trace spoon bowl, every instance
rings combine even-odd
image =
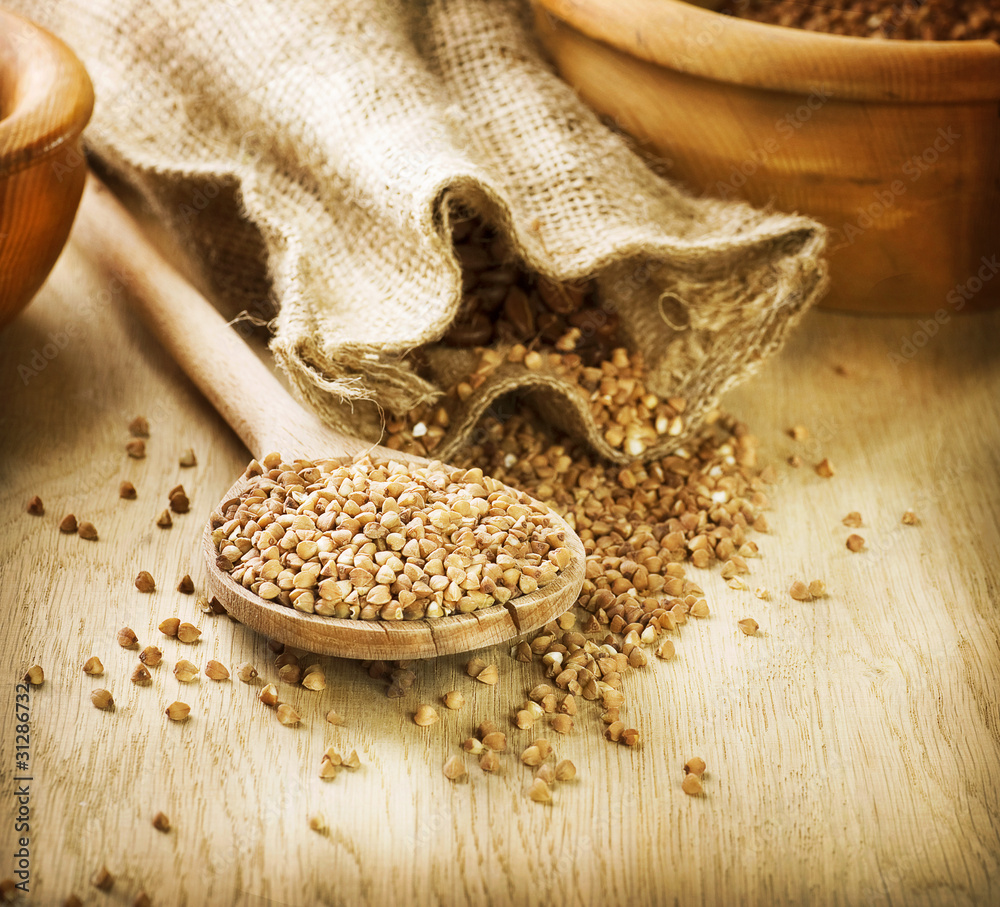
[[[416,659],[456,653],[499,643],[538,628],[565,612],[576,600],[583,582],[585,554],[580,538],[563,519],[550,510],[549,516],[554,527],[563,531],[574,557],[552,582],[534,592],[513,598],[504,605],[497,604],[477,611],[431,619],[393,621],[344,619],[304,613],[275,602],[264,600],[238,583],[216,564],[218,552],[212,539],[211,524],[206,526],[202,545],[207,567],[207,589],[231,616],[258,632],[291,646],[320,654],[371,660]],[[249,487],[249,480],[241,477],[226,493],[224,501],[239,497]]]
[[[129,296],[169,352],[250,449],[260,459],[269,451],[279,451],[284,459],[337,459],[347,462],[362,454],[377,462],[400,461],[426,466],[430,461],[348,437],[321,422],[315,414],[302,408],[213,308],[151,245],[137,224],[106,187],[90,175],[79,214],[76,242],[129,290]],[[538,628],[569,609],[577,599],[585,577],[585,549],[571,526],[550,508],[542,507],[554,528],[562,531],[573,557],[551,582],[531,593],[472,612],[412,620],[366,620],[337,618],[307,613],[266,600],[242,586],[216,564],[218,555],[208,523],[202,543],[208,574],[208,589],[230,615],[253,629],[283,643],[320,654],[380,660],[425,658],[465,651],[499,643]],[[221,500],[226,502],[239,498],[251,482],[244,475],[232,485]]]

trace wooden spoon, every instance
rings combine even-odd
[[[258,457],[276,450],[286,459],[350,458],[366,452],[375,460],[428,461],[342,435],[300,406],[214,309],[153,247],[131,216],[102,182],[90,175],[74,232],[75,242],[128,289],[130,297],[167,350],[249,448]],[[542,626],[572,606],[583,584],[586,554],[578,536],[563,519],[550,510],[554,526],[563,530],[574,558],[554,581],[533,593],[476,612],[414,621],[361,621],[308,614],[263,599],[243,587],[216,566],[217,553],[207,526],[202,544],[208,570],[208,589],[234,618],[270,638],[317,653],[362,659],[399,659],[422,658],[470,650],[504,641]],[[225,494],[223,502],[238,496],[249,481],[241,476]]]

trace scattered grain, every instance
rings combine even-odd
[[[198,640],[202,631],[195,626],[188,622],[182,622],[178,624],[176,635],[178,640],[184,643],[193,643]]]
[[[23,679],[33,686],[39,686],[43,684],[44,680],[44,672],[41,666],[36,664],[28,668]]]
[[[700,599],[695,602],[690,611],[691,615],[696,618],[706,618],[710,615],[710,610],[706,600],[704,599]]]
[[[27,512],[31,515],[38,516],[43,516],[45,512],[42,500],[39,496],[35,495],[29,501],[26,508]]]
[[[90,884],[94,887],[104,891],[110,890],[114,883],[114,877],[107,868],[106,866],[102,865],[92,875],[90,879]]]
[[[152,824],[155,829],[162,832],[168,832],[171,827],[170,821],[166,814],[159,810],[154,816],[152,820]]]
[[[666,640],[657,648],[656,653],[657,657],[664,660],[672,659],[676,653],[674,641]]]
[[[555,768],[555,778],[559,781],[567,781],[575,779],[577,772],[575,765],[570,759],[565,759],[558,762]]]
[[[759,624],[754,618],[745,618],[738,621],[738,625],[740,629],[745,635],[750,636],[756,635],[759,629]]]
[[[268,683],[261,691],[258,695],[260,701],[267,706],[275,706],[278,702],[278,696],[277,689],[274,684]]]
[[[189,512],[190,508],[190,501],[182,485],[178,485],[168,493],[169,509],[178,514],[184,514]]]
[[[446,708],[453,710],[457,710],[461,709],[465,701],[463,694],[457,690],[452,690],[445,693],[442,697],[442,701]]]
[[[200,673],[199,668],[191,662],[185,659],[180,659],[175,666],[173,672],[178,681],[185,683],[192,682]]]
[[[140,661],[148,667],[154,667],[160,664],[162,660],[162,652],[158,647],[150,645],[144,648],[138,656]]]
[[[179,457],[179,465],[185,468],[189,468],[197,465],[197,461],[195,453],[192,448],[188,448],[183,451]]]
[[[104,672],[104,667],[100,659],[96,656],[90,656],[83,665],[83,671],[87,674],[94,676],[101,676]]]
[[[703,793],[703,789],[702,782],[699,776],[693,772],[685,775],[681,785],[683,792],[691,796],[697,796]]]
[[[476,679],[481,682],[488,685],[493,685],[497,684],[499,677],[497,666],[494,664],[488,664],[476,677]]]
[[[138,415],[129,422],[128,431],[132,437],[141,438],[148,438],[150,434],[150,427],[147,419],[143,415]]]
[[[212,680],[219,681],[229,679],[230,673],[226,666],[216,660],[210,660],[206,663],[205,670],[205,676]]]
[[[636,746],[640,741],[640,735],[637,729],[631,728],[627,728],[622,733],[620,741],[627,746],[632,747]]]
[[[861,536],[857,534],[851,534],[846,541],[846,547],[852,552],[859,552],[865,548],[865,539]]]
[[[533,744],[526,748],[521,754],[520,759],[525,765],[536,766],[540,764],[543,760],[539,747]]]
[[[133,630],[126,626],[119,630],[117,634],[117,643],[124,648],[136,648],[138,644],[138,640],[137,636]]]
[[[464,740],[462,744],[462,749],[474,756],[478,756],[483,753],[486,749],[481,741],[473,737],[469,737]]]
[[[135,587],[142,593],[150,593],[155,591],[155,582],[151,574],[147,570],[142,570],[136,577],[134,581]]]
[[[180,701],[176,701],[167,706],[165,713],[170,720],[178,722],[182,722],[188,719],[191,710],[189,705]]]
[[[98,541],[98,533],[94,523],[87,521],[80,521],[78,525],[77,533],[80,538],[85,540],[94,541]]]
[[[563,714],[556,714],[550,718],[549,724],[554,731],[561,734],[568,734],[573,730],[574,722],[570,716]]]
[[[431,705],[423,704],[417,708],[413,718],[414,723],[422,727],[430,726],[439,720],[439,716],[436,710]]]
[[[137,492],[134,485],[131,481],[125,480],[120,483],[119,490],[119,498],[127,500],[135,500],[137,497]]]
[[[919,519],[913,510],[906,510],[903,514],[901,520],[904,525],[919,525]]]
[[[552,798],[551,791],[548,784],[542,778],[535,778],[532,782],[528,789],[528,796],[532,801],[547,804],[552,802]]]
[[[156,525],[161,528],[171,528],[173,521],[168,509],[164,509],[157,518]]]
[[[444,763],[443,772],[446,778],[453,781],[458,780],[466,775],[466,769],[464,760],[459,756],[452,756]]]
[[[326,686],[326,677],[324,672],[317,666],[310,666],[306,671],[302,679],[301,684],[304,688],[315,692],[322,691]]]
[[[58,527],[60,532],[71,534],[76,534],[78,526],[77,520],[74,514],[70,513],[63,518]]]
[[[857,511],[850,511],[842,520],[843,525],[852,528],[857,528],[861,527],[863,523],[861,514]]]
[[[300,723],[301,718],[295,709],[286,703],[278,706],[276,712],[277,719],[282,725],[291,727],[296,726]]]
[[[195,587],[192,579],[189,574],[185,574],[178,583],[177,588],[178,592],[188,595],[193,594]]]
[[[129,679],[135,684],[140,685],[148,685],[151,681],[151,674],[145,665],[140,662],[134,669]]]
[[[105,689],[96,689],[91,692],[91,700],[93,705],[100,710],[108,710],[112,709],[114,705],[114,701],[111,692]]]
[[[818,475],[825,478],[830,478],[836,473],[831,462],[828,458],[824,458],[815,466],[815,470]]]
[[[140,438],[133,438],[127,442],[125,446],[129,457],[136,459],[143,459],[146,455],[146,448],[145,441]]]
[[[806,583],[796,579],[789,588],[789,595],[794,599],[798,601],[812,601],[812,596]]]
[[[700,777],[703,775],[706,769],[706,763],[702,758],[696,756],[688,760],[684,767],[685,774],[694,774]]]
[[[550,763],[544,763],[535,769],[534,777],[542,780],[551,786],[556,780],[554,766]]]
[[[491,731],[482,737],[483,745],[489,749],[498,752],[504,752],[507,748],[507,741],[506,736],[503,732],[497,731]]]

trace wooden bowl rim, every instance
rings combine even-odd
[[[213,541],[211,521],[207,522],[202,541],[208,576],[208,591],[215,595],[230,616],[252,629],[280,642],[318,654],[366,660],[385,660],[435,657],[473,650],[507,641],[544,626],[574,605],[584,582],[586,554],[582,541],[561,515],[550,507],[549,512],[556,526],[566,531],[568,543],[573,552],[573,560],[550,584],[531,593],[479,611],[433,619],[398,621],[367,621],[338,618],[306,613],[262,599],[237,583],[215,564],[218,553]],[[242,475],[224,495],[223,502],[238,497],[250,480]],[[271,624],[265,630],[261,623]]]
[[[0,112],[0,177],[11,175],[45,160],[76,141],[90,119],[94,104],[93,86],[84,66],[65,43],[44,28],[9,10],[0,9],[0,81],[14,84],[14,95],[18,95],[18,87],[23,87],[23,95],[17,98],[12,109]],[[30,47],[24,54],[19,51],[15,29],[23,35],[25,29],[39,40],[29,41]]]
[[[531,0],[551,16],[591,38],[646,61],[695,76],[760,89],[809,95],[820,90],[841,99],[912,103],[956,103],[1000,100],[1000,45],[992,41],[899,41],[833,35],[737,18],[679,0]]]

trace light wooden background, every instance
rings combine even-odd
[[[528,771],[509,755],[499,777],[484,776],[470,760],[470,781],[452,785],[440,765],[485,716],[509,725],[509,709],[539,675],[496,650],[502,682],[492,689],[463,676],[460,656],[422,665],[409,696],[393,701],[355,664],[326,660],[329,687],[323,693],[280,687],[304,717],[304,727],[284,729],[240,682],[178,684],[170,672],[174,659],[253,661],[266,679],[277,680],[263,641],[225,618],[206,617],[173,588],[184,571],[201,580],[196,551],[203,518],[248,456],[106,283],[70,245],[42,294],[0,337],[0,574],[1,817],[12,815],[14,679],[36,660],[48,677],[32,698],[32,904],[58,904],[72,890],[89,904],[128,903],[144,887],[156,904],[808,904],[916,905],[1000,903],[1000,715],[996,692],[1000,676],[998,521],[1000,461],[998,314],[953,320],[901,367],[888,359],[917,323],[812,313],[785,352],[728,402],[763,440],[763,457],[779,465],[770,532],[749,581],[774,591],[769,603],[725,588],[716,573],[691,571],[704,583],[714,615],[680,629],[677,659],[630,676],[628,718],[644,735],[636,751],[604,742],[592,704],[581,710],[573,736],[548,735],[580,769],[579,781],[557,787],[551,808],[524,799]],[[125,624],[166,653],[150,688],[127,681],[136,655],[115,645],[115,632]],[[425,730],[409,722],[413,708],[453,687],[466,693],[467,707]],[[330,744],[360,753],[362,768],[325,783],[316,776],[321,753]],[[194,508],[165,532],[152,523],[174,483],[185,484]],[[169,614],[194,621],[205,633],[193,649],[162,637],[154,628]],[[145,461],[125,456],[126,422],[140,412],[153,424]],[[689,798],[680,791],[681,765],[696,753],[708,762],[704,798]],[[57,533],[57,522],[69,510],[96,523],[101,537],[96,545]],[[826,580],[830,597],[807,605],[783,594],[794,578]],[[851,555],[840,519],[860,509],[869,551]],[[830,481],[783,464],[795,450],[809,463],[829,455],[838,472]],[[9,875],[15,835],[8,819],[0,821],[0,876]],[[184,726],[166,722],[161,709],[176,697],[192,703],[192,719]],[[33,376],[24,372],[52,334],[66,344]],[[112,690],[119,706],[112,714],[92,709],[88,692],[101,684]],[[90,888],[87,877],[104,862],[118,879],[109,895]],[[131,583],[140,568],[152,571],[160,591],[141,596]],[[106,677],[89,679],[79,668],[91,653],[105,661]],[[735,622],[746,615],[760,621],[760,638],[740,636]],[[798,422],[812,429],[811,440],[796,444],[781,431]],[[139,490],[138,501],[119,501],[117,483],[127,476]],[[158,809],[169,814],[175,829],[163,836],[149,822]],[[24,504],[36,492],[45,500],[45,518],[26,515]],[[311,813],[322,812],[331,830],[323,837],[306,826]],[[199,466],[181,471],[176,455],[191,445]],[[898,518],[912,506],[923,525],[903,527]],[[322,721],[332,706],[347,720],[341,729]],[[518,749],[535,735],[507,728]]]

